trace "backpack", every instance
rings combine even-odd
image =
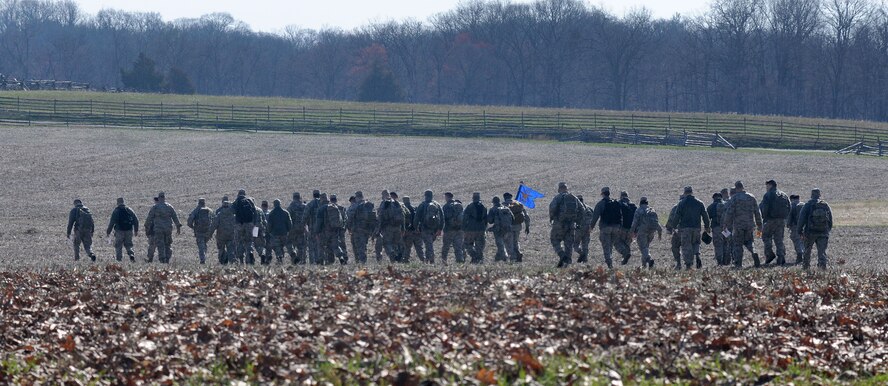
[[[462,203],[458,200],[444,206],[446,223],[448,230],[459,230],[462,228],[463,216],[464,209]]]
[[[194,230],[199,233],[206,232],[211,228],[211,224],[210,211],[208,208],[201,208],[196,212],[194,220]]]
[[[381,203],[379,217],[380,215],[380,221],[383,225],[394,226],[399,226],[404,224],[405,218],[403,210],[399,202],[395,201],[385,201]]]
[[[77,227],[76,228],[78,232],[94,232],[94,222],[93,217],[91,213],[88,208],[84,207],[79,207],[77,217],[76,223]]]
[[[430,229],[435,230],[440,229],[443,223],[443,219],[441,218],[440,207],[437,203],[429,203],[425,209],[423,221],[423,225],[425,229]]]
[[[366,202],[357,207],[354,214],[355,218],[355,224],[359,229],[371,231],[375,228],[378,218],[377,214],[374,208],[374,203]]]
[[[778,191],[774,200],[772,204],[770,215],[774,218],[779,219],[785,219],[789,216],[791,209],[791,202],[788,196],[784,192]]]
[[[822,201],[818,201],[813,205],[811,213],[808,219],[807,231],[817,233],[824,233],[829,231],[829,225],[830,210],[827,204]]]
[[[509,204],[509,208],[512,212],[513,218],[512,224],[515,225],[522,224],[526,221],[524,214],[524,206],[520,202],[514,201]]]
[[[575,196],[570,193],[565,193],[562,198],[559,210],[558,219],[563,222],[571,221],[575,221],[579,218],[580,212],[580,202]]]
[[[130,214],[125,207],[119,207],[115,209],[117,212],[117,218],[116,225],[118,230],[125,231],[129,231],[133,230],[134,218]]]
[[[622,204],[618,201],[612,199],[608,199],[605,203],[602,215],[601,216],[601,222],[606,225],[622,225]]]
[[[496,209],[495,216],[495,225],[503,227],[497,230],[502,231],[511,231],[511,225],[514,221],[514,216],[512,210],[505,206],[503,206]]]
[[[255,205],[253,204],[252,200],[245,198],[240,198],[235,201],[235,215],[237,223],[244,224],[253,222],[255,217],[256,211]]]
[[[330,204],[325,207],[325,224],[328,229],[340,229],[344,227],[344,219],[342,218],[342,214],[337,206],[332,204]]]
[[[634,213],[636,212],[637,208],[636,204],[630,203],[622,203],[621,201],[622,206],[621,211],[622,209],[622,227],[626,229],[631,228],[634,217]]]
[[[654,231],[658,229],[659,222],[658,215],[653,209],[649,208],[643,213],[640,219],[641,225],[637,228],[644,231]]]
[[[290,212],[292,226],[296,228],[301,229],[306,225],[305,221],[305,217],[306,205],[302,204],[303,205],[291,205],[288,209],[289,214]]]

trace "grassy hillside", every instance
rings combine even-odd
[[[606,141],[607,131],[612,129],[636,131],[640,133],[691,132],[719,133],[737,146],[806,149],[837,149],[862,140],[874,145],[882,138],[888,138],[888,123],[878,122],[817,119],[790,117],[725,114],[637,112],[519,107],[370,103],[278,98],[120,93],[32,91],[28,92],[0,92],[0,121],[13,122],[44,121],[104,125],[152,127],[204,127],[224,129],[250,129],[329,132],[349,132],[446,136],[507,136],[529,138],[571,139],[584,130],[603,133],[589,141]]]

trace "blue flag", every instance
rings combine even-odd
[[[517,195],[516,200],[521,203],[526,207],[531,209],[535,208],[535,204],[534,200],[545,197],[543,194],[521,183],[519,187]]]

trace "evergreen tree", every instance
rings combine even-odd
[[[190,95],[195,93],[195,90],[189,77],[183,71],[176,67],[171,67],[167,74],[163,89],[165,93]]]
[[[398,84],[391,70],[381,65],[377,62],[372,66],[370,71],[359,87],[359,91],[358,100],[366,102],[402,102],[404,99],[404,92]]]
[[[140,53],[138,59],[134,62],[131,71],[126,71],[121,68],[121,79],[123,84],[126,89],[131,89],[140,92],[160,92],[163,81],[163,75],[157,72],[155,62],[143,53]]]

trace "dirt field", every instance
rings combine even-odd
[[[711,193],[740,179],[760,198],[766,179],[777,179],[782,190],[806,197],[811,187],[822,187],[826,199],[835,206],[839,226],[831,241],[833,261],[844,260],[851,266],[884,267],[884,254],[876,241],[888,236],[888,207],[881,198],[888,181],[888,164],[884,160],[862,157],[771,152],[612,147],[530,141],[327,136],[281,134],[184,131],[151,131],[81,128],[4,128],[0,151],[5,168],[0,203],[5,210],[0,227],[0,262],[5,269],[20,266],[71,266],[71,254],[63,239],[66,217],[73,198],[80,198],[92,209],[97,223],[97,234],[103,234],[117,197],[123,196],[143,220],[156,192],[165,191],[169,202],[178,209],[183,224],[198,197],[206,197],[213,208],[225,193],[233,196],[240,187],[259,200],[279,198],[286,204],[293,190],[306,196],[315,188],[340,195],[342,201],[358,189],[377,202],[380,190],[389,189],[413,197],[416,204],[423,190],[432,188],[440,202],[444,191],[452,191],[467,204],[473,191],[480,191],[488,205],[491,196],[515,191],[519,179],[549,195],[531,212],[532,232],[525,244],[528,265],[547,267],[557,262],[548,243],[547,205],[559,181],[567,181],[575,192],[594,202],[602,185],[628,192],[634,201],[646,195],[664,218],[685,185],[692,185],[706,204]],[[174,266],[196,264],[196,248],[186,227],[182,236],[174,238]],[[97,237],[95,248],[103,263],[113,259],[113,248]],[[665,243],[657,243],[655,254],[664,263],[669,260]],[[591,262],[601,264],[601,252],[593,240]],[[142,236],[135,241],[139,257],[144,257],[146,242]]]

